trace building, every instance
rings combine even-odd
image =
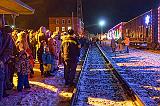
[[[50,14],[49,21],[49,29],[54,32],[65,32],[69,29],[71,28],[74,29],[76,33],[81,35],[82,33],[83,35],[84,29],[83,17],[82,8],[82,4],[81,0],[69,0],[65,1],[65,0],[63,2],[63,4],[66,4],[62,6],[56,6],[55,4],[55,8],[56,12],[53,12],[51,16]],[[50,11],[52,10],[54,8],[51,8]],[[60,2],[56,2],[58,3]],[[56,4],[58,5],[60,4]]]
[[[49,20],[49,29],[54,32],[67,32],[68,29],[74,29],[76,33],[77,32],[79,34],[83,33],[84,27],[83,22],[81,22],[81,20],[77,17],[50,17]]]

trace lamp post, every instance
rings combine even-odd
[[[100,45],[101,43],[101,37],[103,33],[103,27],[104,27],[106,22],[104,21],[106,20],[100,20],[99,23],[99,25],[101,28],[100,41]]]

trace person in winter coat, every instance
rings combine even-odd
[[[35,31],[31,31],[29,35],[29,37],[30,41],[29,39],[30,45],[29,46],[32,51],[32,55],[35,60],[36,58],[36,46],[38,42],[37,41],[35,35],[36,37],[36,32]]]
[[[58,32],[58,36],[55,38],[57,43],[57,47],[58,51],[57,49],[58,57],[58,65],[61,65],[62,63],[61,50],[61,42],[62,44],[61,36],[63,36],[59,33]]]
[[[5,71],[4,64],[1,60],[0,62],[0,102],[3,96],[4,87],[4,83],[5,75],[4,69]]]
[[[12,39],[11,34],[12,30],[10,26],[6,26],[2,28],[0,32],[0,74],[1,72],[0,77],[0,97],[1,99],[3,94],[3,97],[8,96],[8,94],[6,94],[7,87],[10,82],[10,74],[9,65],[8,63],[11,58],[13,55],[13,43],[14,43]]]
[[[43,74],[44,70],[42,56],[43,52],[44,54],[44,48],[46,47],[46,43],[43,39],[43,41],[41,41],[41,43],[40,47],[37,52],[37,55],[40,66],[41,76],[43,76],[44,72]]]
[[[51,70],[51,74],[55,74],[54,73],[57,69],[58,66],[57,61],[58,57],[57,50],[57,45],[55,39],[51,38],[50,38],[48,42],[48,46],[51,54],[53,58],[52,57],[53,60],[51,66],[52,64]]]
[[[30,50],[29,45],[27,40],[27,36],[25,32],[21,32],[18,37],[18,39],[16,43],[17,48],[19,52],[24,50],[25,52],[26,50],[27,56],[29,59],[30,63],[32,66],[31,70],[29,71],[31,71],[30,76],[32,79],[34,72],[33,71],[34,63],[34,59],[33,58],[31,48]]]
[[[114,38],[112,36],[111,43],[112,52],[115,52],[116,48],[116,42]]]
[[[19,59],[17,63],[17,67],[18,77],[18,82],[17,89],[20,93],[22,91],[23,87],[23,85],[25,89],[29,89],[30,87],[28,78],[28,74],[30,71],[30,70],[32,67],[30,63],[30,61],[28,57],[27,58],[27,54],[25,50],[23,50],[19,52],[19,57],[18,55]]]
[[[123,43],[122,37],[120,37],[117,41],[118,46],[118,50],[121,54],[123,47],[122,43]]]
[[[124,40],[125,45],[125,49],[126,53],[129,53],[129,48],[130,40],[128,36],[126,36]]]
[[[46,47],[45,50],[42,55],[43,64],[44,70],[44,76],[47,77],[45,76],[50,76],[51,66],[52,68],[53,58],[54,58],[53,55],[52,56],[49,50],[49,47]]]
[[[45,40],[47,44],[46,35],[46,28],[42,26],[41,26],[39,30],[38,37],[38,42],[40,46],[41,41]]]
[[[73,81],[75,77],[76,69],[78,60],[80,53],[80,46],[78,41],[74,36],[73,38],[74,32],[75,31],[71,29],[67,31],[69,32],[68,33],[69,35],[64,38],[62,42],[61,51],[64,63],[64,71],[65,85],[74,85],[74,82]]]

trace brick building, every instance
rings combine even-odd
[[[63,3],[61,4],[66,4],[62,6],[58,6],[60,5],[58,1],[56,5],[56,2],[54,2],[54,6],[53,7],[51,7],[49,11],[52,11],[51,13],[52,13],[49,17],[49,28],[51,31],[58,32],[58,31],[61,32],[67,32],[67,30],[71,28],[75,30],[76,33],[81,34],[84,32],[83,14],[82,11],[82,1],[80,0],[62,0]],[[54,13],[53,10],[55,10],[55,11]],[[52,8],[54,7],[54,9]]]
[[[74,28],[75,32],[79,33],[77,34],[82,34],[84,30],[84,24],[81,20],[80,18],[73,16],[75,17],[49,17],[49,29],[54,32],[67,32],[67,30],[72,28],[73,30]]]

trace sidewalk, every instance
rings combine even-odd
[[[15,89],[10,91],[10,95],[9,96],[2,99],[2,101],[0,101],[0,106],[69,106],[72,98],[74,87],[67,87],[65,86],[64,73],[64,68],[62,65],[58,68],[61,68],[56,72],[54,76],[52,76],[44,78],[41,77],[41,73],[39,69],[39,64],[36,63],[34,69],[34,73],[35,71],[34,77],[29,79],[29,81],[31,88],[30,90],[24,90],[21,92],[17,92],[16,87]],[[77,66],[77,70],[75,78],[75,80],[78,80],[78,76],[80,71],[81,71],[81,66],[80,61],[81,63],[84,58],[84,54],[86,50],[87,49],[82,48],[81,51],[80,56],[80,60]],[[14,77],[14,85],[17,86],[17,77]]]
[[[58,72],[52,77],[42,78],[40,74],[40,70],[38,69],[38,65],[36,65],[35,69],[34,67],[35,74],[33,78],[28,80],[30,80],[31,89],[29,90],[24,90],[21,92],[17,92],[17,90],[13,90],[11,94],[7,97],[2,99],[1,103],[0,101],[0,106],[15,106],[19,105],[26,106],[69,106],[71,98],[73,93],[72,93],[74,88],[72,87],[68,88],[64,86],[63,69],[63,67],[62,66],[60,70],[56,71]],[[14,78],[14,79],[16,83],[17,78]]]
[[[111,49],[107,43],[105,47],[103,44],[102,48],[105,52],[106,55],[111,58],[111,61],[113,61],[124,70],[123,74],[126,76],[124,76],[127,81],[132,87],[141,98],[142,96],[142,100],[147,101],[146,104],[148,104],[150,106],[154,103],[158,105],[160,105],[160,54],[158,53],[154,53],[151,51],[147,51],[135,49],[130,49],[130,53],[115,53],[117,54],[111,52]]]

